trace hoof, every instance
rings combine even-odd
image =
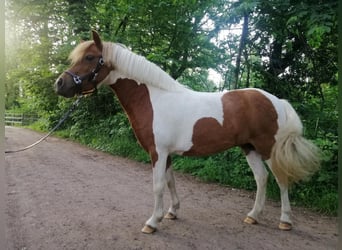
[[[163,217],[166,219],[173,220],[177,219],[177,216],[174,214],[169,212]]]
[[[245,223],[253,225],[251,224],[257,224],[258,222],[254,219],[251,217],[247,216],[244,220]]]
[[[286,222],[280,222],[279,225],[279,229],[285,231],[290,231],[292,229],[292,225],[290,223]]]
[[[156,230],[157,229],[148,225],[145,225],[141,231],[143,233],[147,234],[151,234],[155,232]]]

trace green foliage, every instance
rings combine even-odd
[[[163,1],[157,0],[145,1],[133,0],[128,3],[125,1],[116,1],[114,5],[112,1],[100,0],[94,5],[92,13],[94,21],[100,20],[99,29],[106,39],[120,42],[130,47],[136,52],[147,57],[147,59],[158,64],[167,72],[176,79],[182,75],[186,69],[205,68],[215,68],[218,63],[225,55],[223,51],[212,43],[211,39],[215,38],[218,34],[219,30],[208,27],[206,19],[208,14],[213,12],[216,8],[219,1]],[[104,18],[112,15],[112,18]]]
[[[85,133],[81,132],[86,130],[78,128],[81,125],[77,123],[71,127],[69,136],[74,139],[80,142],[93,148],[114,154],[144,162],[149,162],[149,158],[147,153],[143,151],[143,150],[137,142],[131,129],[128,123],[127,117],[123,116],[122,113],[118,113],[112,117],[98,121],[98,125],[88,125]]]
[[[173,167],[177,170],[187,173],[191,173],[191,174],[200,178],[201,180],[209,182],[217,182],[221,184],[227,185],[239,188],[242,188],[250,190],[254,190],[256,186],[252,173],[245,160],[245,158],[238,148],[234,148],[230,150],[213,156],[198,158],[194,158],[179,156],[175,156],[173,160]]]
[[[309,1],[301,1],[295,2],[286,0],[273,2],[265,1],[261,1],[255,13],[258,21],[255,25],[255,33],[250,35],[248,42],[248,49],[255,52],[263,57],[267,59],[260,63],[252,66],[252,73],[257,73],[263,80],[259,86],[282,98],[295,97],[300,100],[307,98],[308,94],[318,96],[322,93],[321,84],[325,83],[336,84],[337,80],[336,74],[337,70],[337,29],[337,1],[334,0],[324,1],[324,3]],[[256,43],[253,41],[260,41]]]

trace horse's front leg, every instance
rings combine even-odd
[[[166,181],[166,165],[167,155],[158,154],[158,159],[155,163],[153,167],[153,189],[155,202],[154,206],[154,210],[152,216],[146,221],[145,225],[142,230],[143,234],[144,233],[150,234],[155,232],[157,228],[157,224],[163,219],[163,197],[164,189]]]

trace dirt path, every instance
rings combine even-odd
[[[68,141],[51,137],[34,148],[23,152],[6,155],[7,193],[7,229],[8,249],[34,250],[69,249],[204,249],[285,249],[298,250],[313,249],[317,250],[337,249],[337,220],[309,212],[299,208],[293,208],[294,220],[294,230],[287,232],[278,231],[277,227],[280,210],[279,203],[268,201],[259,225],[247,225],[242,222],[246,214],[253,206],[254,193],[199,182],[191,176],[176,173],[176,183],[181,202],[178,220],[172,221],[165,220],[160,223],[159,230],[153,235],[145,235],[139,232],[145,221],[151,214],[153,206],[151,167],[147,165],[102,153]],[[40,138],[40,134],[22,128],[5,127],[6,149],[16,149],[30,144]],[[169,205],[169,195],[165,194],[165,208]]]

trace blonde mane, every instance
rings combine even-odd
[[[115,70],[124,76],[135,80],[139,83],[147,84],[162,89],[170,91],[183,91],[187,89],[186,87],[175,80],[169,75],[159,67],[155,64],[149,61],[144,57],[136,54],[132,52],[123,45],[114,43],[104,42],[103,45],[103,56],[106,63],[111,63]]]

